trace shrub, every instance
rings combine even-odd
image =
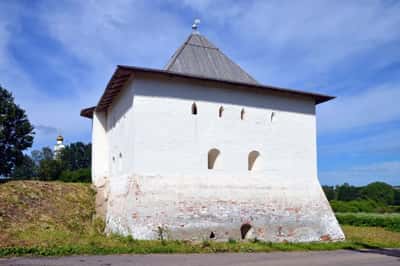
[[[340,224],[346,225],[361,226],[365,226],[382,227],[392,231],[396,231],[400,232],[400,215],[396,214],[382,214],[360,213],[337,213],[336,216]]]
[[[362,200],[344,201],[340,201],[334,200],[330,202],[332,209],[336,212],[388,212],[389,208],[381,203],[378,203],[374,201],[370,200]]]
[[[210,241],[208,240],[204,240],[202,241],[202,245],[203,249],[205,247],[210,247],[211,245]]]
[[[237,241],[235,239],[231,238],[229,238],[228,241],[228,243],[233,244],[235,244]]]
[[[41,161],[40,160],[38,172],[39,180],[48,181],[55,180],[59,179],[60,173],[62,172],[63,168],[62,164],[60,161],[51,159],[45,159]]]
[[[91,182],[91,172],[90,168],[81,168],[83,169],[73,170],[75,171],[66,170],[62,172],[60,176],[60,180],[66,182]]]
[[[391,211],[394,212],[400,213],[400,206],[390,206]]]

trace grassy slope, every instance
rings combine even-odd
[[[80,234],[93,231],[92,217],[94,216],[95,212],[93,200],[94,193],[91,189],[89,184],[85,184],[54,182],[24,181],[15,181],[2,184],[0,184],[0,246],[24,246],[37,245],[39,239],[44,245],[53,243],[54,239],[58,237],[64,242],[67,235],[70,238],[79,237]],[[71,239],[72,243],[75,239]]]
[[[387,231],[383,228],[343,226],[346,235],[348,240],[340,243],[276,244],[257,242],[233,242],[228,243],[214,242],[193,243],[182,241],[138,241],[128,237],[112,236],[107,237],[101,233],[104,225],[100,220],[94,218],[94,209],[93,192],[88,184],[79,184],[55,182],[15,181],[0,185],[0,256],[21,255],[31,254],[36,255],[98,254],[125,253],[170,253],[175,252],[184,253],[193,252],[197,253],[212,252],[249,252],[283,250],[324,250],[346,248],[384,247],[400,247],[400,233]]]

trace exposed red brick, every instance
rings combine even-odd
[[[321,241],[330,241],[331,239],[330,235],[322,235],[320,238]]]

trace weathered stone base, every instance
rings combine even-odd
[[[238,183],[220,184],[214,181],[190,178],[191,182],[185,183],[185,178],[174,179],[155,176],[149,176],[143,177],[135,176],[133,177],[120,177],[116,183],[110,183],[110,190],[107,203],[106,224],[106,231],[127,235],[131,235],[136,239],[158,239],[160,234],[169,239],[183,239],[196,241],[210,239],[225,241],[229,239],[255,239],[276,242],[286,242],[335,241],[344,240],[344,235],[318,182],[311,182],[305,185],[298,184],[275,186],[253,186],[247,183]],[[108,191],[103,186],[102,191]]]
[[[96,212],[96,216],[101,218],[104,220],[106,220],[108,202],[109,192],[109,187],[108,178],[104,177],[97,183],[97,187],[96,185],[92,185],[92,187],[96,190],[95,205]]]

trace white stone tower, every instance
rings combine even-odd
[[[105,216],[106,231],[148,240],[159,239],[158,231],[165,229],[167,238],[200,241],[205,239],[222,240],[258,239],[263,241],[284,242],[337,241],[345,237],[325,196],[318,180],[317,162],[316,105],[334,99],[330,96],[261,84],[229,58],[203,35],[198,32],[198,19],[192,27],[193,31],[170,59],[164,69],[153,69],[130,66],[118,66],[97,105],[82,110],[80,115],[92,119],[92,181],[97,190],[96,208],[99,214]]]

